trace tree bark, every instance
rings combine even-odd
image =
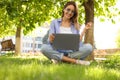
[[[16,36],[15,51],[15,55],[20,55],[21,51],[21,27],[17,27]]]
[[[87,0],[89,1],[85,1],[83,4],[85,11],[85,24],[88,22],[93,22],[94,25],[94,1],[95,0]],[[94,45],[94,26],[93,24],[92,26],[87,32],[86,30],[84,41],[86,43],[90,43],[93,47]],[[89,58],[93,60],[94,58],[94,54],[91,54],[91,56]]]
[[[83,3],[85,10],[85,23],[90,22],[90,21],[93,22],[93,24],[94,24],[94,4],[94,0],[88,0],[88,1]],[[94,35],[93,34],[94,30],[94,26],[95,25],[93,25],[92,25],[91,29],[88,30],[85,35],[85,40],[84,38],[85,42],[86,43],[91,43],[89,44],[94,45]]]

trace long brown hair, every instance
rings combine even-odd
[[[73,22],[76,29],[79,30],[78,15],[78,9],[76,3],[74,1],[71,1],[67,2],[64,6],[64,7],[62,11],[62,19],[64,15],[64,10],[67,6],[72,5],[74,6],[75,10],[74,14],[71,18],[70,20]]]

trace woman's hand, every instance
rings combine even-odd
[[[50,43],[53,43],[53,41],[55,37],[53,34],[50,34],[49,37]]]
[[[86,31],[91,28],[91,27],[93,23],[92,22],[88,22],[85,26],[85,27],[82,32],[80,38],[81,42],[82,40],[82,39]]]
[[[92,22],[88,22],[85,26],[85,28],[86,30],[90,29],[93,23]]]

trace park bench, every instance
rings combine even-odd
[[[5,40],[1,42],[2,49],[0,50],[3,51],[14,51],[15,49],[15,44],[13,44],[12,39],[7,39],[9,40]]]

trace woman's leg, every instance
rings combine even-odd
[[[51,45],[47,44],[43,44],[41,48],[41,52],[48,58],[51,59],[59,60],[57,61],[61,60],[64,54],[62,53],[57,52],[59,51],[53,50],[53,49]]]
[[[60,61],[60,60],[65,61],[70,63],[79,64],[85,65],[89,65],[89,62],[85,61],[82,61],[75,59],[64,56],[64,54],[63,53],[59,53],[58,51],[53,50],[51,46],[46,44],[43,44],[42,49],[41,47],[41,52],[47,57],[50,59],[54,59]]]
[[[76,63],[76,60],[65,56],[64,55],[63,53],[59,53],[58,51],[52,50],[54,49],[50,46],[52,45],[43,44],[41,48],[41,52],[48,58],[54,60],[54,59],[59,61],[60,60],[72,63]]]
[[[63,56],[62,60],[68,62],[76,64],[85,65],[90,65],[90,62],[88,61],[79,60],[71,58],[64,56]]]
[[[79,50],[79,51],[71,53],[68,55],[69,57],[83,60],[84,59],[89,55],[91,54],[93,49],[92,46],[93,45],[87,44],[82,44],[84,45],[80,47]]]

